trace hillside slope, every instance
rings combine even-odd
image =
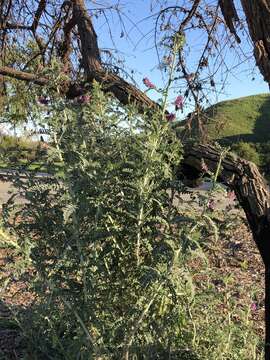
[[[270,94],[261,94],[259,95],[249,96],[227,101],[221,102],[207,109],[205,113],[205,118],[204,122],[210,139],[222,140],[222,142],[233,143],[240,141],[261,143],[263,142],[270,141]]]

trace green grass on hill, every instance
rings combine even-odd
[[[207,109],[205,115],[206,113],[205,125],[210,139],[222,140],[222,142],[230,143],[234,143],[239,141],[259,143],[270,141],[270,95],[266,94],[262,94],[258,95],[250,96],[227,101],[221,102]]]

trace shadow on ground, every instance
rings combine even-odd
[[[6,304],[4,301],[0,301],[0,360],[17,360],[22,358],[23,354],[22,338],[20,334],[20,330],[16,322],[13,318],[12,310]]]

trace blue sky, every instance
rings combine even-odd
[[[106,13],[107,19],[100,17],[95,22],[96,29],[100,46],[112,50],[117,47],[121,59],[125,60],[125,66],[129,72],[134,71],[133,76],[138,85],[142,90],[146,89],[142,83],[142,78],[146,76],[159,87],[163,87],[163,81],[161,71],[157,69],[158,61],[157,54],[154,45],[153,31],[155,22],[155,17],[147,18],[158,10],[159,6],[150,11],[151,4],[157,4],[158,0],[132,0],[126,1],[120,9],[122,13],[122,21],[114,11]],[[252,59],[248,62],[244,62],[241,66],[234,68],[233,73],[227,77],[225,90],[216,96],[210,96],[210,102],[213,103],[229,99],[261,93],[267,93],[269,90],[268,84],[264,82]],[[196,55],[197,47],[200,43],[201,39],[191,34],[189,40],[190,63],[194,57],[196,63]],[[234,67],[238,60],[234,52],[227,48],[225,57],[226,61],[230,67]],[[248,42],[246,35],[241,36],[242,42],[241,48],[252,58],[251,48]],[[188,0],[165,0],[161,2],[164,6],[188,3]],[[108,35],[109,33],[107,21],[109,22],[114,44]],[[106,1],[110,5],[116,5],[118,0]],[[158,95],[153,92],[149,94],[153,99],[157,99]],[[217,77],[221,79],[224,75],[221,70]],[[172,95],[172,99],[177,93],[177,88]],[[244,31],[239,31],[240,34]]]

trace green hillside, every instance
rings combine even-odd
[[[227,101],[221,102],[207,109],[205,113],[205,118],[204,122],[210,138],[219,140],[222,139],[222,142],[234,143],[239,141],[259,143],[270,141],[270,94],[260,94]]]

